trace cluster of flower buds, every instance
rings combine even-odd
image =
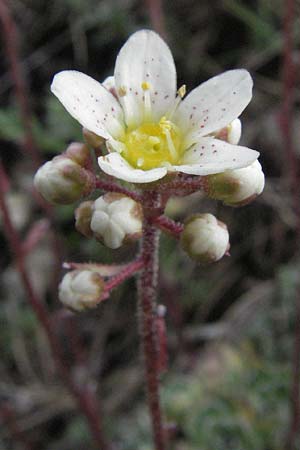
[[[184,85],[177,90],[175,65],[169,48],[157,34],[148,30],[141,30],[131,36],[122,48],[118,56],[114,74],[101,83],[78,71],[63,71],[55,75],[51,89],[67,110],[83,127],[83,134],[86,144],[78,143],[71,144],[63,154],[46,163],[38,170],[34,181],[37,189],[45,199],[52,203],[65,204],[72,203],[93,192],[96,187],[108,192],[95,199],[94,195],[79,205],[75,211],[76,229],[88,238],[93,238],[112,249],[117,249],[126,243],[140,238],[144,229],[153,224],[162,228],[180,238],[181,247],[194,260],[203,264],[218,261],[229,252],[229,235],[226,225],[218,220],[211,214],[196,214],[187,219],[183,225],[161,216],[168,198],[172,195],[184,196],[203,188],[208,197],[232,206],[241,206],[250,202],[263,191],[264,175],[258,159],[257,151],[238,145],[241,137],[242,127],[239,117],[251,99],[253,82],[249,73],[243,69],[227,71],[200,85],[185,97],[186,89]],[[73,270],[65,276],[60,286],[60,299],[66,306],[75,310],[81,310],[98,304],[105,289],[100,272],[85,267],[81,270]],[[92,148],[102,173],[110,178],[102,181],[94,171],[89,146]],[[135,184],[141,192],[134,194],[120,184],[115,185],[111,177],[121,181]]]
[[[142,233],[142,221],[143,217],[142,208],[139,203],[123,194],[115,193],[108,193],[93,201],[88,201],[81,203],[75,212],[76,225],[76,229],[89,238],[94,237],[108,247],[112,249],[116,249],[120,247],[126,242],[135,240],[141,237]]]
[[[78,200],[83,196],[88,194],[94,187],[94,177],[89,168],[91,162],[89,149],[85,144],[79,143],[72,143],[63,154],[55,157],[50,161],[46,162],[37,172],[34,179],[34,183],[37,190],[45,199],[51,203],[58,204],[69,204]]]

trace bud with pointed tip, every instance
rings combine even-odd
[[[34,178],[34,184],[37,190],[45,199],[51,203],[64,204],[69,204],[78,200],[83,196],[88,194],[94,187],[94,177],[92,173],[82,167],[74,161],[64,155],[60,155],[47,162],[39,168]]]
[[[64,305],[64,306],[73,311],[81,311],[96,307],[101,300],[104,288],[104,282],[100,274],[95,271],[89,270],[74,270],[67,273],[63,278],[59,286],[59,299]]]
[[[94,201],[90,200],[91,201],[86,201],[81,203],[75,211],[75,225],[76,229],[86,237],[91,238],[93,237],[93,231],[92,231],[90,226],[93,212],[93,209]]]
[[[205,189],[209,197],[214,199],[223,201],[226,205],[233,206],[243,206],[254,200],[263,190],[265,182],[265,179],[260,162],[256,161],[245,168],[233,170],[229,170],[219,174],[210,175],[206,177]]]
[[[242,127],[240,119],[235,119],[235,120],[225,127],[218,131],[215,137],[219,139],[223,140],[233,145],[237,145],[239,142],[241,137]]]
[[[108,193],[98,198],[94,203],[90,226],[95,237],[108,247],[114,249],[120,248],[122,244],[132,240],[138,239],[142,233],[142,209],[140,204],[125,195],[117,193]]]
[[[197,214],[188,218],[184,225],[184,230],[182,231],[180,240],[182,247],[191,258],[192,259],[203,264],[215,262],[222,258],[230,248],[229,241],[229,235],[227,227],[224,223],[219,221],[211,214],[206,213],[204,214]]]

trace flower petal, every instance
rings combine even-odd
[[[124,123],[122,110],[118,102],[114,96],[98,82],[92,78],[80,72],[71,70],[69,71],[62,71],[55,75],[51,86],[51,90],[61,102],[68,112],[83,126],[97,135],[106,139],[111,136],[115,138],[121,137],[124,131]]]
[[[118,153],[114,152],[102,157],[98,157],[98,162],[101,169],[107,174],[123,180],[128,182],[137,183],[146,183],[150,182],[155,181],[164,177],[167,172],[167,168],[157,168],[145,171],[144,170],[136,169],[129,165],[128,162]]]
[[[172,168],[177,171],[194,175],[206,175],[220,173],[229,170],[237,169],[249,166],[251,164],[258,158],[259,154],[257,151],[249,149],[249,148],[236,145],[232,145],[220,140],[212,138],[201,138],[201,140],[187,151],[182,158],[182,165],[173,166]]]
[[[171,51],[164,41],[154,32],[148,30],[142,30],[133,34],[121,49],[116,61],[115,71],[114,73],[117,92],[119,100],[123,107],[127,125],[131,128],[138,127],[141,122],[145,119],[145,103],[146,105],[146,113],[149,114],[149,107],[151,111],[149,121],[158,121],[173,105],[176,93],[176,71]]]
[[[188,146],[193,143],[195,137],[205,136],[226,126],[239,116],[251,100],[253,83],[250,74],[243,68],[238,70],[231,70],[212,78],[193,90],[181,103],[174,115],[173,119],[180,127],[182,131],[189,134],[186,137]]]

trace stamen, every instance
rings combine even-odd
[[[168,128],[167,127],[164,131],[167,140],[167,144],[171,155],[174,161],[175,160],[176,160],[178,155],[172,139],[171,134]]]
[[[185,84],[183,85],[179,88],[177,92],[178,96],[182,99],[185,96],[186,92],[186,86]]]
[[[144,92],[144,97],[143,95],[144,101],[144,121],[151,121],[152,119],[152,113],[151,100],[150,91],[151,85],[149,82],[143,81],[141,84],[141,86]]]
[[[137,166],[140,167],[142,167],[144,163],[144,158],[138,158],[137,162]]]
[[[167,114],[166,117],[169,119],[171,119],[178,107],[186,93],[186,85],[182,85],[178,90],[177,92],[177,96],[171,109]]]

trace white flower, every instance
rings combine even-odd
[[[242,206],[249,203],[262,193],[264,188],[265,180],[264,174],[261,167],[260,162],[256,161],[249,166],[241,169],[226,171],[224,173],[213,175],[207,177],[207,192],[210,197],[218,200],[222,200],[225,204],[232,206]]]
[[[122,244],[128,240],[139,238],[142,232],[142,214],[140,205],[132,199],[122,194],[114,193],[109,193],[100,197],[93,203],[90,227],[96,238],[102,241],[108,247],[114,249],[119,248]]]
[[[169,172],[180,172],[197,175],[208,175],[248,166],[258,158],[258,152],[245,147],[234,145],[215,138],[212,134],[232,123],[242,112],[252,98],[252,80],[248,72],[242,69],[228,71],[207,81],[196,88],[183,100],[185,93],[185,85],[176,92],[176,71],[172,55],[167,45],[156,33],[144,29],[133,34],[121,49],[116,61],[114,79],[106,80],[105,84],[110,88],[114,85],[118,99],[99,82],[77,71],[62,71],[55,76],[51,88],[70,114],[89,130],[106,139],[108,154],[99,158],[99,164],[102,170],[108,174],[132,183],[148,183],[162,178]]]
[[[211,214],[205,213],[207,214],[199,214],[191,216],[185,223],[184,229],[181,235],[181,245],[191,258],[203,264],[215,262],[222,258],[229,249],[229,236],[227,228],[225,224],[217,220],[216,217]]]
[[[75,311],[81,311],[85,309],[96,307],[101,300],[101,296],[103,292],[104,282],[100,274],[95,271],[89,270],[74,270],[67,273],[63,278],[59,286],[59,300],[68,308]]]

